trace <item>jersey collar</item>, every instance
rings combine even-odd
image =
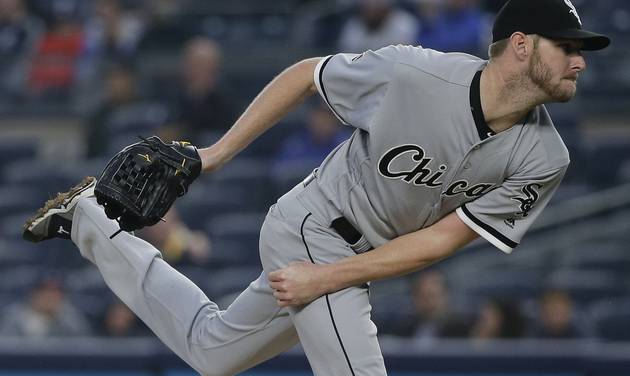
[[[480,91],[480,82],[482,70],[478,70],[475,74],[471,83],[469,95],[470,103],[470,107],[480,140],[482,141],[490,137],[495,135],[496,133],[490,129],[485,120],[481,104]]]

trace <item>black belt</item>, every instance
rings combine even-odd
[[[357,243],[361,239],[362,235],[359,231],[355,229],[353,225],[344,217],[339,217],[332,221],[331,226],[348,244],[352,245]]]

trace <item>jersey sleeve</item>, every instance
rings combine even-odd
[[[321,96],[333,112],[342,123],[365,130],[369,132],[369,121],[377,110],[387,90],[390,81],[398,46],[390,46],[374,51],[367,51],[361,54],[348,54],[344,53],[328,56],[319,62],[314,73],[314,82]]]
[[[559,185],[566,170],[567,166],[561,168],[533,175],[515,175],[507,179],[501,186],[470,202],[456,209],[456,213],[461,220],[482,237],[504,252],[509,254],[516,248],[524,235],[548,203]]]

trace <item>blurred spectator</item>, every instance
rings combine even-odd
[[[414,44],[419,22],[412,14],[396,7],[393,0],[358,0],[358,13],[350,18],[343,27],[339,37],[338,48],[344,52],[362,52],[370,49],[374,50],[392,44]]]
[[[95,59],[101,63],[109,61],[128,61],[133,57],[142,34],[144,26],[139,18],[132,13],[125,10],[120,0],[98,0],[96,4],[95,15],[88,20],[85,29],[85,53],[91,60]]]
[[[102,322],[101,335],[107,337],[133,337],[150,335],[150,333],[146,327],[137,317],[124,303],[119,300],[115,300],[107,309],[104,318]]]
[[[37,18],[29,14],[24,4],[23,0],[0,0],[0,72],[2,72],[0,78],[0,89],[3,94],[5,93],[11,96],[17,96],[22,95],[25,76],[26,72],[24,71],[33,49],[38,42],[45,29],[44,23]]]
[[[468,324],[464,318],[454,313],[451,307],[448,287],[444,276],[439,270],[429,270],[421,272],[414,281],[412,289],[412,299],[414,311],[412,317],[401,325],[398,335],[407,336],[412,336],[418,339],[424,340],[428,340],[441,337],[448,338],[466,337],[470,329]]]
[[[137,232],[137,235],[152,244],[161,251],[164,259],[170,264],[184,265],[202,265],[206,263],[210,257],[211,247],[210,240],[205,233],[201,231],[191,230],[181,219],[175,207],[172,207],[166,215],[163,222],[159,222],[155,225],[147,227]]]
[[[187,42],[184,48],[180,65],[180,80],[168,94],[174,93],[175,97],[164,98],[172,104],[173,120],[171,136],[166,138],[187,140],[197,144],[209,143],[207,139],[203,139],[203,135],[210,131],[221,133],[225,132],[233,123],[236,119],[236,110],[233,106],[233,102],[220,86],[221,76],[221,61],[222,55],[219,45],[209,38],[201,37],[195,37]]]
[[[110,151],[109,146],[110,136],[108,132],[108,122],[112,121],[116,113],[138,102],[138,95],[135,74],[131,67],[123,65],[116,65],[109,70],[106,75],[104,91],[104,98],[102,102],[87,121],[87,146],[86,155],[91,158],[96,157],[107,156]]]
[[[503,339],[514,339],[523,337],[526,327],[525,320],[520,310],[518,302],[508,301],[509,300],[490,299],[482,307],[474,324],[471,331],[471,338],[478,340]]]
[[[533,337],[541,338],[562,339],[582,338],[585,334],[576,324],[574,320],[573,304],[570,297],[566,292],[557,290],[551,290],[544,293],[540,300],[538,320],[531,333]]]
[[[476,0],[448,0],[444,2],[435,0],[418,0],[418,10],[421,21],[420,31],[416,42],[426,48],[430,48],[445,52],[464,52],[474,54],[479,54],[482,37],[483,23],[483,14],[479,8]]]
[[[28,89],[31,96],[57,102],[62,102],[69,99],[73,89],[73,85],[77,83],[77,78],[79,71],[79,59],[83,50],[84,40],[84,35],[81,25],[76,20],[73,13],[68,10],[68,13],[60,11],[51,21],[47,30],[36,45],[28,77]]]
[[[319,98],[308,103],[309,108],[305,119],[306,123],[290,136],[280,145],[279,150],[273,161],[272,170],[272,176],[277,183],[283,187],[292,186],[318,166],[328,153],[350,136],[351,129],[343,126],[326,105]]]
[[[82,313],[73,306],[66,298],[59,280],[48,278],[41,281],[31,292],[27,302],[16,303],[6,309],[0,324],[0,333],[5,336],[43,337],[48,336],[77,336],[90,334],[90,328],[87,320]]]

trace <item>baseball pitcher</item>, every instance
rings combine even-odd
[[[97,182],[92,177],[46,204],[25,226],[24,236],[34,242],[54,237],[70,237],[84,256],[98,267],[109,287],[180,357],[202,375],[233,375],[277,355],[300,341],[315,375],[387,375],[371,315],[366,282],[413,272],[447,257],[480,235],[503,252],[511,253],[554,194],[569,163],[569,155],[543,104],[569,101],[575,94],[579,75],[586,67],[582,51],[606,48],[610,38],[584,30],[578,12],[569,0],[510,0],[496,16],[488,61],[473,56],[399,45],[359,54],[342,54],[304,60],[283,71],[257,97],[229,131],[215,145],[200,149],[181,143],[164,144],[154,137],[124,149],[107,167]],[[318,169],[272,205],[260,232],[261,273],[226,310],[220,310],[201,290],[162,260],[159,251],[126,231],[155,223],[198,174],[219,169],[307,97],[318,92],[339,120],[356,129],[350,138],[330,153]]]

